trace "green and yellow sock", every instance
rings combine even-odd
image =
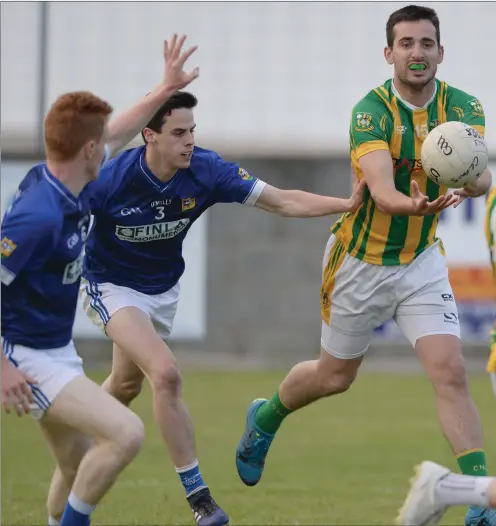
[[[281,400],[278,392],[277,391],[268,402],[260,406],[255,415],[255,423],[260,429],[262,431],[269,434],[274,434],[278,429],[283,421],[289,414],[293,412],[292,410],[285,407]]]
[[[477,476],[488,476],[485,452],[483,449],[471,449],[458,454],[456,457],[461,472],[466,475]]]

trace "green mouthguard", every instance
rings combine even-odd
[[[425,70],[425,65],[423,64],[411,64],[409,67],[410,70]]]

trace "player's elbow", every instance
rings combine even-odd
[[[387,192],[380,188],[374,187],[369,187],[370,192],[375,205],[380,212],[389,214],[393,212],[392,211],[391,201],[388,197]]]

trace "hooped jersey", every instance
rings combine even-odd
[[[412,179],[416,181],[421,192],[427,195],[431,201],[446,193],[447,188],[438,185],[429,179],[422,168],[421,151],[423,141],[432,129],[446,121],[461,121],[473,127],[483,136],[485,129],[485,117],[481,104],[476,98],[441,81],[436,80],[436,90],[430,101],[422,108],[417,108],[402,100],[394,87],[391,79],[384,84],[370,91],[353,109],[350,131],[350,148],[352,165],[359,179],[364,178],[359,162],[361,157],[368,153],[379,150],[388,150],[392,156],[395,189],[409,197]],[[355,213],[346,213],[331,227],[331,231],[341,240],[350,255],[368,263],[387,266],[411,263],[421,252],[436,241],[436,232],[439,214],[420,217],[412,216],[392,215],[378,210],[369,191],[366,187],[363,204]]]

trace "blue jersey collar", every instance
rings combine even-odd
[[[157,178],[146,165],[145,156],[146,149],[144,148],[138,160],[139,166],[139,171],[145,178],[160,194],[169,188],[179,176],[179,169],[170,180],[164,182]]]
[[[70,204],[77,209],[80,209],[81,207],[79,199],[71,193],[67,187],[57,178],[50,173],[46,165],[43,165],[43,174],[48,183],[60,194],[65,197]]]

